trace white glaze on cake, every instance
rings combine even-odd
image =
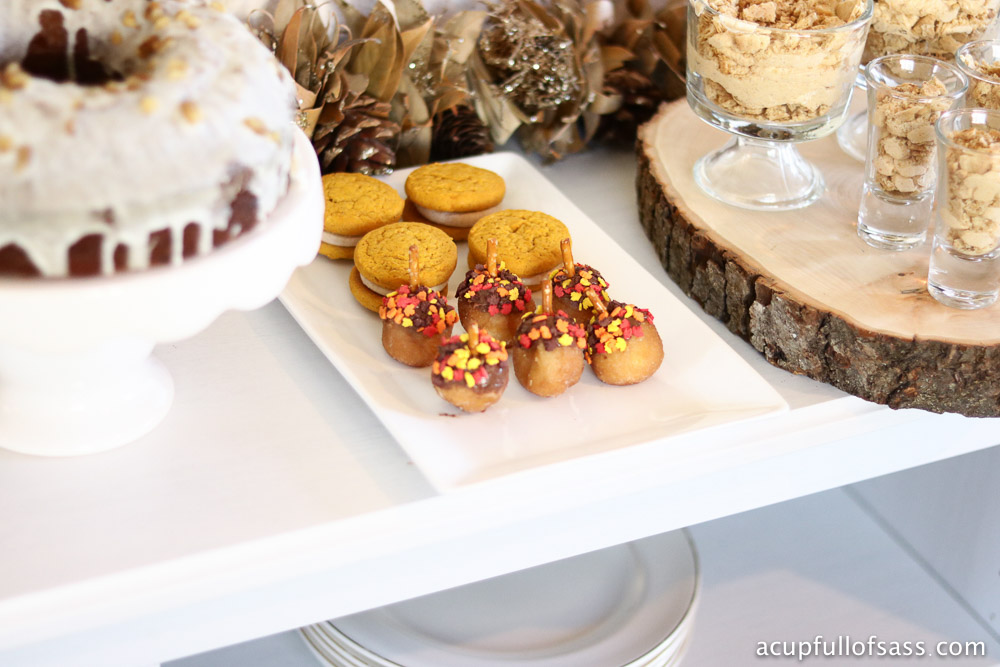
[[[91,57],[126,78],[124,82],[89,86],[26,75],[0,85],[0,248],[12,243],[21,247],[44,276],[65,276],[68,270],[68,249],[86,234],[103,234],[101,270],[110,274],[116,245],[128,248],[128,269],[142,269],[149,263],[150,233],[165,229],[172,230],[172,264],[181,261],[183,228],[191,222],[199,226],[199,254],[212,248],[212,231],[227,229],[235,196],[242,188],[256,197],[258,219],[272,210],[287,189],[292,149],[295,109],[294,88],[285,69],[233,16],[197,1],[95,0],[9,0],[0,4],[0,65],[21,61],[32,37],[39,31],[39,14],[46,9],[61,12],[72,50],[78,28],[86,28]]]

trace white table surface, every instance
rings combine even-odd
[[[228,313],[198,337],[155,351],[174,376],[177,394],[173,410],[158,430],[126,448],[85,458],[45,460],[0,451],[0,665],[136,665],[160,662],[811,493],[1000,443],[1000,421],[886,409],[767,365],[751,347],[702,314],[790,402],[790,413],[683,439],[667,449],[651,443],[595,460],[584,459],[438,496],[373,415],[279,305],[275,302],[254,313]],[[544,168],[545,174],[676,294],[636,221],[633,156],[628,152],[595,150]]]
[[[863,642],[873,635],[883,642],[923,642],[930,656],[909,658],[861,655],[809,658],[807,663],[832,667],[874,667],[890,665],[932,665],[1000,667],[1000,640],[921,562],[855,499],[857,486],[817,494],[693,526],[689,531],[697,547],[702,572],[700,600],[695,614],[690,645],[682,663],[683,667],[756,667],[769,664],[799,664],[795,658],[758,658],[758,642],[812,642],[818,635],[831,645],[841,637]],[[321,667],[296,632],[291,631],[169,663],[167,667]],[[986,655],[934,656],[939,642],[981,642]],[[884,479],[909,476],[911,470]],[[927,466],[928,471],[945,464]]]

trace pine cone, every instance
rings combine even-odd
[[[341,99],[328,102],[313,135],[313,144],[320,161],[322,173],[341,172],[354,172],[372,175],[390,173],[396,165],[396,151],[401,127],[389,118],[391,105],[386,102],[381,102],[366,94],[347,90]]]
[[[601,141],[609,143],[631,143],[635,141],[636,134],[639,126],[651,118],[663,97],[658,89],[644,73],[624,67],[607,73],[604,79],[604,94],[619,94],[624,99],[621,108],[616,112],[602,117],[596,137]]]
[[[489,130],[480,119],[473,108],[468,106],[457,106],[437,113],[433,120],[433,133],[431,145],[431,161],[438,161],[462,158],[493,152],[494,146]]]

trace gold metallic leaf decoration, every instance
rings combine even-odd
[[[272,14],[258,10],[250,14],[248,25],[288,70],[297,84],[300,111],[299,125],[312,138],[324,170],[343,169],[383,174],[395,167],[424,163],[433,157],[458,157],[491,150],[515,137],[525,149],[552,161],[585,148],[594,140],[628,140],[661,101],[683,95],[684,1],[671,0],[655,11],[648,0],[502,0],[486,4],[486,10],[465,10],[432,17],[419,0],[377,0],[366,15],[347,0],[327,0],[335,5],[322,7],[305,0],[280,0]]]

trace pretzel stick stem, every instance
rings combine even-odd
[[[409,247],[409,262],[408,266],[409,284],[411,289],[415,289],[419,284],[419,261],[418,246],[415,244]]]
[[[570,238],[565,238],[560,243],[560,247],[562,254],[564,266],[566,272],[568,276],[573,277],[575,273],[575,264],[572,253],[571,240]]]

